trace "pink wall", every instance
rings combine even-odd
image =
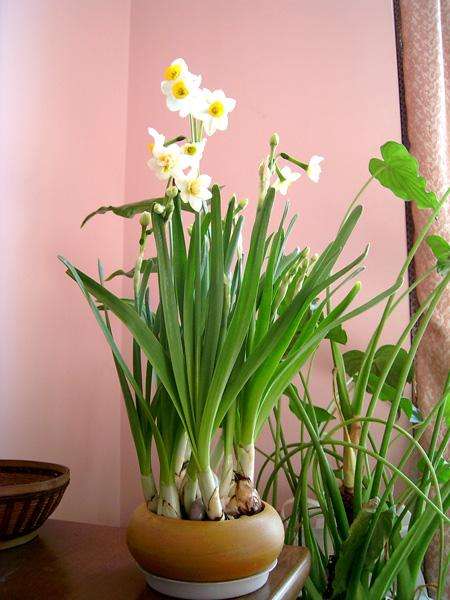
[[[73,477],[57,515],[61,518],[113,524],[118,522],[120,499],[120,396],[105,343],[85,301],[56,258],[59,252],[93,273],[100,255],[109,269],[122,263],[123,225],[118,221],[92,224],[89,229],[79,231],[80,219],[101,202],[116,202],[123,199],[130,2],[121,0],[70,1],[50,0],[2,0],[0,22],[1,167],[2,197],[0,269],[1,307],[0,370],[0,457],[46,459],[69,465]]]
[[[282,0],[217,1],[211,13],[205,0],[150,2],[146,0],[114,1],[30,0],[26,3],[2,0],[2,68],[0,84],[3,105],[2,144],[5,184],[1,279],[9,295],[2,295],[0,454],[58,460],[72,467],[73,482],[58,516],[68,518],[104,522],[126,521],[134,505],[140,500],[136,464],[107,348],[78,292],[64,278],[54,256],[60,251],[93,272],[99,253],[109,268],[133,262],[138,224],[104,216],[81,233],[77,228],[81,216],[99,204],[141,199],[158,193],[162,188],[146,167],[147,126],[151,125],[169,136],[184,132],[185,122],[167,111],[159,87],[162,70],[172,59],[183,55],[195,73],[202,72],[207,87],[222,88],[238,101],[229,130],[209,139],[204,169],[227,190],[252,199],[246,213],[251,216],[257,183],[257,167],[273,129],[281,135],[282,148],[306,158],[315,152],[327,157],[319,186],[302,179],[289,197],[301,215],[290,245],[307,245],[319,252],[335,231],[346,205],[367,175],[367,160],[386,139],[399,139],[400,135],[392,7],[390,1],[350,0],[346,2]],[[404,210],[402,203],[373,186],[365,200],[365,213],[347,256],[356,254],[368,240],[373,244],[367,272],[363,275],[364,297],[369,297],[393,279],[405,251]],[[329,398],[328,357],[325,351],[317,361],[314,390],[323,403]],[[353,346],[360,347],[375,319],[375,314],[352,324]],[[390,332],[395,336],[408,315],[406,306]],[[286,435],[296,437],[298,425],[286,418]]]

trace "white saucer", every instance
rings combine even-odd
[[[269,568],[258,574],[245,578],[236,580],[221,582],[203,582],[199,583],[195,582],[174,580],[153,575],[141,569],[145,576],[149,586],[159,592],[168,596],[190,600],[222,600],[236,597],[251,593],[264,586],[267,581],[270,572],[275,568],[277,561],[275,561]]]

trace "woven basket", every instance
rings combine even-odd
[[[0,550],[24,543],[36,536],[39,528],[57,507],[70,480],[69,468],[56,464],[32,461],[10,460],[0,460]]]

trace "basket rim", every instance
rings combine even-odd
[[[0,471],[3,466],[14,467],[21,467],[52,470],[61,473],[55,477],[50,477],[44,481],[25,483],[14,485],[0,485],[0,499],[8,497],[54,490],[66,485],[70,480],[70,471],[68,467],[56,463],[28,460],[0,459]]]

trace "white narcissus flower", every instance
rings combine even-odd
[[[152,138],[153,136],[154,142],[152,143],[148,143],[148,148],[151,153],[153,153],[154,148],[158,148],[160,149],[164,147],[165,140],[165,136],[164,135],[157,132],[154,128],[148,127],[148,133]]]
[[[290,167],[286,166],[279,170],[283,179],[278,178],[274,185],[273,184],[274,189],[278,191],[281,195],[286,195],[289,187],[292,183],[300,178],[301,174],[297,172],[292,171]]]
[[[188,77],[183,79],[179,79],[174,81],[163,81],[161,84],[162,93],[166,96],[166,101],[168,109],[173,112],[179,112],[180,117],[185,117],[192,112],[196,110],[199,102],[199,92],[200,78],[196,80]]]
[[[165,70],[163,76],[165,81],[174,81],[181,78],[187,74],[189,74],[189,70],[187,65],[183,58],[176,58]]]
[[[233,98],[227,98],[222,90],[216,90],[212,92],[205,87],[201,92],[201,103],[200,108],[192,115],[196,118],[202,121],[206,134],[211,135],[217,130],[225,131],[228,126],[228,114],[235,108],[236,102]]]
[[[161,84],[161,90],[166,97],[167,107],[173,112],[178,111],[181,117],[185,117],[198,108],[200,95],[199,87],[201,82],[201,76],[190,73],[184,59],[175,59],[166,69],[164,73],[164,80]]]
[[[203,155],[204,150],[206,142],[206,138],[199,142],[187,142],[181,146],[181,151],[185,158],[187,165],[193,167],[198,165]]]
[[[182,173],[183,169],[186,168],[187,164],[185,157],[181,152],[180,147],[175,143],[164,147],[165,139],[164,135],[160,134],[153,128],[148,128],[148,132],[154,139],[154,144],[148,144],[153,157],[146,163],[150,168],[155,171],[156,175],[159,179],[166,180],[173,176],[174,177]]]
[[[317,155],[313,155],[310,160],[306,172],[307,176],[314,182],[318,183],[322,169],[320,163],[325,159],[322,157]]]
[[[180,195],[183,202],[187,203],[197,212],[201,210],[204,201],[209,200],[212,196],[212,195],[208,188],[211,182],[211,177],[207,175],[197,174],[194,169],[192,169],[185,175],[179,175],[175,180],[176,185],[180,191]]]

